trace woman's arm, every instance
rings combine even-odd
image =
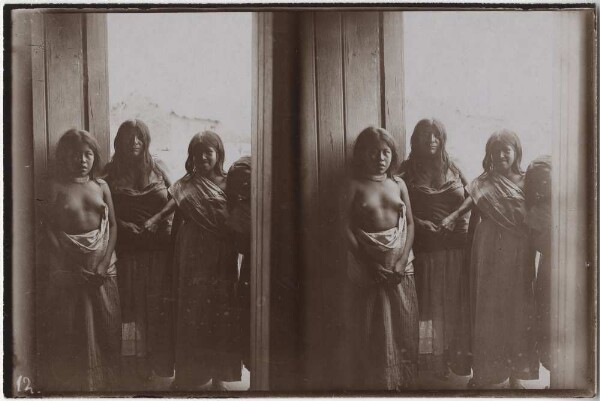
[[[407,235],[405,244],[403,250],[394,266],[399,266],[395,272],[403,275],[414,240],[414,224],[411,205],[408,193],[408,190],[404,181],[400,179],[398,183],[400,190],[400,194],[401,198],[405,205],[406,209],[406,223]]]
[[[445,230],[452,231],[454,230],[456,224],[456,220],[461,216],[467,212],[472,209],[473,201],[471,197],[467,196],[463,202],[455,211],[451,213],[445,218],[444,218],[440,224],[440,228]]]
[[[98,180],[103,194],[103,201],[107,204],[108,208],[109,230],[109,239],[106,251],[104,256],[97,268],[97,273],[100,275],[105,276],[110,265],[111,259],[115,249],[117,238],[117,226],[111,194],[107,183],[103,180]]]
[[[176,202],[172,197],[161,211],[160,211],[145,222],[143,228],[148,231],[152,232],[156,232],[158,223],[159,223],[164,219],[174,212],[176,207]]]

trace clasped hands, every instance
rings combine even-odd
[[[428,220],[421,220],[421,226],[427,230],[432,232],[446,234],[454,231],[456,224],[457,216],[453,213],[452,213],[442,220],[438,226],[436,224]]]

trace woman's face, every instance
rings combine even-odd
[[[135,159],[144,153],[144,142],[140,133],[139,134],[135,128],[130,128],[123,134],[124,136],[122,142],[123,154]]]
[[[143,142],[137,134],[133,135],[130,141],[130,152],[131,156],[135,158],[139,157],[142,153],[144,149],[144,144]]]
[[[87,144],[83,144],[69,152],[69,156],[68,166],[70,174],[74,177],[84,177],[89,175],[93,167],[95,158],[93,150]]]
[[[383,174],[389,169],[392,161],[393,154],[391,148],[387,144],[383,142],[379,142],[378,144],[367,149],[364,153],[364,157],[363,164],[366,168],[370,174],[378,175]]]
[[[200,147],[197,153],[194,158],[194,163],[197,171],[203,174],[212,172],[216,165],[218,161],[218,155],[216,151],[213,147],[208,146]]]
[[[515,161],[516,155],[515,149],[511,146],[506,144],[501,143],[497,143],[492,150],[492,161],[493,169],[498,172],[502,174],[508,173],[511,169]]]
[[[418,142],[419,152],[423,155],[433,156],[438,153],[441,145],[439,138],[433,130],[429,130],[418,137]]]

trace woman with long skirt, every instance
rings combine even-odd
[[[196,390],[211,379],[213,388],[217,390],[227,390],[225,381],[241,381],[241,360],[238,309],[235,293],[237,278],[237,256],[230,233],[226,225],[228,218],[226,188],[226,175],[223,170],[224,146],[219,136],[210,130],[193,137],[188,148],[188,157],[185,164],[187,174],[172,185],[169,191],[172,198],[163,209],[144,224],[145,229],[155,231],[161,221],[176,210],[184,220],[177,231],[173,265],[177,275],[177,305],[175,355],[175,375],[173,389],[187,391]]]
[[[469,352],[470,340],[469,313],[469,280],[466,262],[466,246],[468,223],[468,213],[459,217],[453,214],[461,205],[468,195],[465,189],[467,183],[461,172],[446,152],[446,131],[441,122],[435,119],[423,119],[415,126],[411,139],[411,153],[401,167],[402,177],[407,185],[411,201],[415,228],[414,250],[415,254],[415,280],[419,304],[420,338],[419,350],[423,364],[439,378],[447,379],[451,369],[457,375],[469,375],[471,371]]]
[[[116,249],[118,259],[119,283],[123,328],[122,354],[124,358],[124,366],[130,381],[135,377],[143,381],[149,378],[153,372],[160,376],[169,377],[173,375],[172,330],[172,315],[170,302],[172,288],[169,284],[171,276],[171,244],[170,240],[171,218],[164,219],[154,233],[143,230],[143,224],[166,205],[169,198],[167,188],[171,185],[161,161],[151,156],[149,149],[151,139],[148,128],[143,121],[134,119],[121,123],[114,141],[115,153],[110,163],[106,167],[106,179],[111,189],[119,234]]]
[[[473,376],[468,386],[476,388],[488,388],[509,379],[511,388],[522,388],[521,380],[537,380],[539,364],[535,350],[535,334],[533,281],[535,276],[534,255],[525,221],[524,174],[520,167],[522,152],[520,140],[516,134],[507,130],[499,130],[487,140],[483,165],[484,172],[471,183],[468,189],[470,195],[459,209],[458,215],[472,207],[477,218],[470,220],[476,222],[470,261],[471,280]]]
[[[352,368],[352,385],[355,390],[397,390],[413,387],[417,377],[418,337],[418,311],[412,264],[414,258],[411,248],[414,234],[411,207],[406,186],[403,180],[394,174],[397,168],[398,159],[396,147],[390,135],[381,128],[368,127],[359,134],[354,147],[354,172],[344,197],[345,229],[349,244],[348,273],[351,282],[350,335],[352,339],[352,351],[357,354],[351,359],[357,363]]]
[[[68,392],[106,391],[114,390],[119,378],[119,361],[121,329],[115,250],[117,229],[110,190],[106,182],[97,178],[101,163],[98,142],[86,131],[73,129],[66,132],[59,140],[56,152],[57,178],[51,185],[50,197],[47,207],[47,230],[50,246],[50,265],[46,320],[48,366],[46,391]]]

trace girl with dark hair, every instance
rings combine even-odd
[[[171,350],[171,315],[168,301],[172,296],[172,287],[166,284],[170,281],[171,267],[170,240],[171,218],[163,219],[156,232],[143,231],[143,224],[167,204],[170,181],[161,162],[151,156],[149,149],[151,139],[147,125],[139,120],[127,120],[120,125],[114,141],[115,152],[111,161],[106,167],[106,180],[111,188],[119,234],[116,248],[118,259],[119,283],[123,328],[122,354],[124,358],[124,365],[140,379],[144,380],[150,377],[153,371],[160,376],[170,377],[173,373],[173,356]],[[135,380],[129,381],[135,385]]]
[[[357,353],[352,371],[352,384],[356,390],[395,390],[413,386],[417,376],[418,336],[418,312],[412,262],[414,258],[411,249],[414,234],[411,207],[406,186],[403,180],[394,174],[398,158],[395,145],[391,137],[384,129],[369,127],[360,133],[354,147],[354,173],[344,197],[345,229],[349,244],[348,273],[352,285],[350,335],[353,340],[352,349]]]
[[[539,363],[535,354],[535,336],[533,286],[534,274],[534,253],[529,240],[525,219],[524,174],[520,167],[522,152],[520,140],[516,134],[507,130],[501,130],[491,135],[486,145],[483,167],[484,172],[467,187],[471,197],[466,199],[457,214],[474,206],[471,221],[475,229],[471,254],[471,285],[473,374],[469,387],[482,388],[503,382],[508,378],[512,388],[522,388],[520,381],[537,379]]]
[[[118,378],[121,325],[114,250],[116,241],[116,226],[110,190],[106,182],[97,177],[101,162],[96,139],[86,131],[71,129],[60,138],[56,151],[57,178],[51,183],[49,201],[47,207],[47,230],[50,246],[50,266],[47,321],[48,349],[48,391],[99,391],[113,389]]]
[[[178,296],[175,350],[175,377],[174,388],[178,390],[194,390],[212,378],[212,387],[218,390],[226,390],[224,381],[241,381],[241,363],[238,313],[235,295],[235,287],[237,280],[237,256],[226,225],[228,217],[226,189],[226,176],[223,169],[224,147],[220,137],[214,132],[206,131],[193,137],[188,148],[188,157],[185,163],[187,174],[169,189],[172,198],[163,209],[144,224],[146,230],[155,231],[158,224],[175,210],[181,215],[183,222],[177,231],[173,265],[178,277],[176,287]]]
[[[422,361],[435,375],[444,379],[448,378],[450,367],[458,375],[469,375],[471,370],[470,359],[468,355],[470,343],[469,314],[469,284],[465,253],[468,223],[468,214],[458,217],[453,214],[461,205],[468,195],[465,189],[467,183],[461,172],[450,159],[446,151],[446,132],[442,123],[435,119],[423,119],[415,126],[411,139],[411,152],[408,159],[401,166],[402,176],[407,185],[412,205],[415,224],[415,279],[419,304],[420,336],[419,352],[424,356]]]

